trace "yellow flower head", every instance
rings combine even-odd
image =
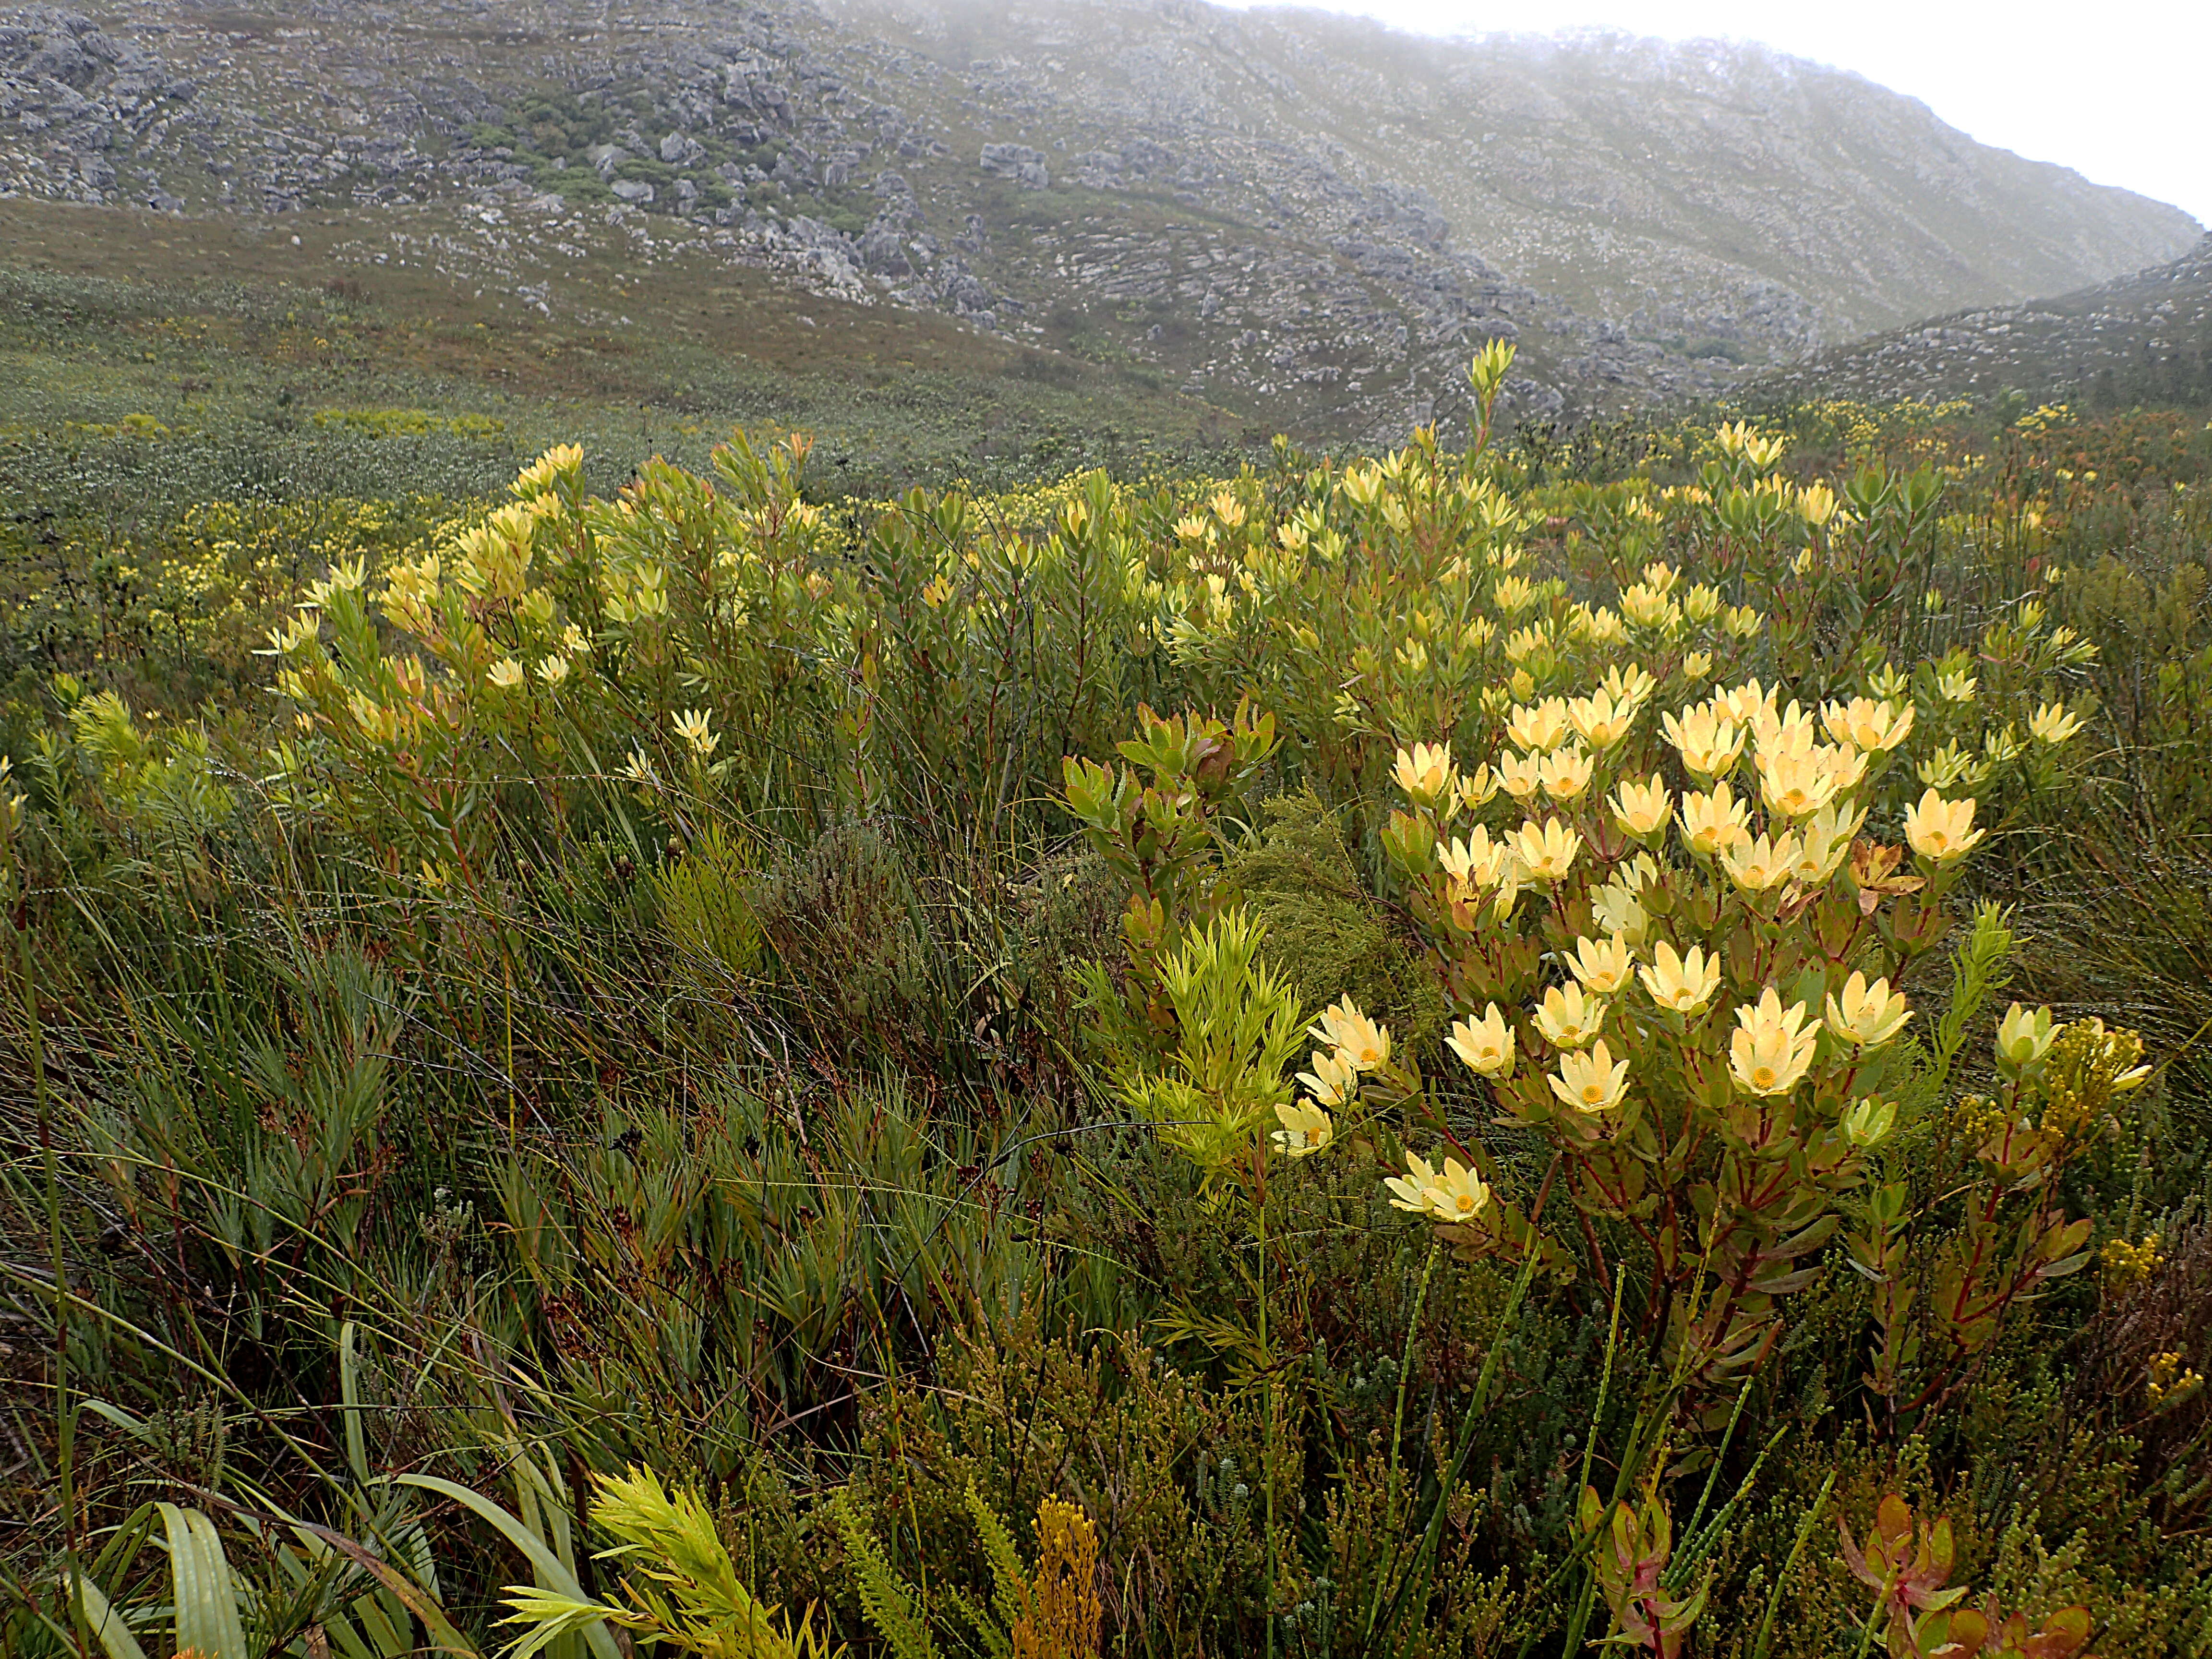
[[[1312,1071],[1298,1073],[1297,1080],[1316,1103],[1328,1109],[1341,1108],[1358,1089],[1358,1069],[1334,1050],[1316,1048],[1312,1054]]]
[[[1830,804],[1837,792],[1836,776],[1818,755],[1784,751],[1761,755],[1758,762],[1761,799],[1769,811],[1793,819],[1808,817]]]
[[[1358,1072],[1372,1071],[1388,1063],[1390,1051],[1389,1032],[1363,1013],[1348,995],[1324,1010],[1309,1033],[1334,1050],[1338,1057]]]
[[[674,725],[678,734],[702,760],[709,757],[719,743],[719,734],[711,732],[711,715],[707,710],[688,710],[675,715]]]
[[[1975,699],[1978,685],[1978,679],[1962,670],[1942,673],[1937,677],[1936,686],[1939,696],[1947,701],[1963,705],[1972,702]]]
[[[1437,1185],[1438,1175],[1425,1160],[1409,1152],[1407,1157],[1408,1172],[1405,1177],[1388,1177],[1385,1181],[1386,1188],[1390,1192],[1393,1207],[1415,1213],[1426,1213],[1431,1208],[1427,1194]]]
[[[515,496],[525,501],[547,493],[563,479],[574,476],[581,467],[584,451],[575,444],[556,445],[520,472],[512,487]]]
[[[1498,579],[1492,588],[1492,599],[1497,608],[1509,617],[1534,604],[1536,595],[1533,586],[1523,577],[1507,575]]]
[[[493,685],[504,689],[512,689],[522,684],[524,678],[523,665],[514,658],[506,658],[494,664],[488,672],[488,678]]]
[[[1614,1109],[1625,1097],[1629,1065],[1626,1059],[1614,1062],[1602,1038],[1586,1053],[1570,1052],[1560,1055],[1559,1074],[1547,1079],[1559,1100],[1576,1111],[1593,1115]]]
[[[1774,987],[1769,985],[1757,1005],[1737,1008],[1738,1029],[1731,1034],[1730,1069],[1736,1085],[1743,1091],[1758,1097],[1787,1094],[1804,1076],[1814,1057],[1818,1028],[1807,1024],[1808,1006],[1801,1001],[1785,1011]]]
[[[1564,698],[1552,697],[1534,705],[1516,705],[1510,713],[1506,735],[1521,749],[1547,754],[1564,742],[1571,728],[1568,707]]]
[[[1681,672],[1686,679],[1692,682],[1702,681],[1709,676],[1713,665],[1713,658],[1708,651],[1694,650],[1685,653],[1681,660]]]
[[[1822,715],[1826,729],[1837,743],[1851,746],[1863,752],[1889,752],[1901,744],[1914,729],[1915,708],[1909,702],[1900,708],[1887,702],[1856,696],[1849,702],[1832,702],[1823,706]]]
[[[1886,977],[1869,983],[1862,972],[1854,971],[1846,982],[1840,997],[1832,992],[1826,999],[1825,1016],[1827,1027],[1836,1036],[1860,1048],[1871,1050],[1887,1043],[1901,1030],[1911,1014],[1905,996],[1892,991]]]
[[[1506,750],[1497,763],[1496,769],[1500,787],[1515,799],[1526,800],[1534,794],[1541,783],[1544,756],[1539,752],[1524,755]]]
[[[1398,786],[1416,805],[1432,807],[1449,798],[1455,799],[1458,780],[1449,748],[1446,745],[1416,743],[1411,750],[1398,750],[1393,775]]]
[[[1632,718],[1648,700],[1658,682],[1638,664],[1632,662],[1624,666],[1617,664],[1608,667],[1601,683],[1601,689],[1611,696],[1617,709]]]
[[[1497,793],[1499,780],[1494,769],[1486,766],[1479,768],[1471,775],[1463,775],[1460,780],[1458,792],[1460,805],[1470,811],[1487,803]]]
[[[1712,705],[1716,711],[1737,725],[1748,727],[1757,724],[1762,714],[1768,719],[1773,719],[1780,688],[1762,690],[1761,683],[1755,678],[1738,687],[1716,692]]]
[[[1734,799],[1729,786],[1724,780],[1709,794],[1686,793],[1680,804],[1680,823],[1685,843],[1694,854],[1707,857],[1714,856],[1748,837],[1748,805]]]
[[[553,655],[540,660],[537,671],[541,679],[548,685],[557,687],[564,682],[569,672],[569,664],[563,657]]]
[[[1455,882],[1465,887],[1480,890],[1497,885],[1506,872],[1511,854],[1504,841],[1492,841],[1486,826],[1476,824],[1471,836],[1455,840],[1440,848],[1438,855],[1443,869]]]
[[[1548,1042],[1559,1048],[1571,1049],[1585,1047],[1599,1036],[1610,1006],[1604,997],[1586,997],[1580,983],[1549,987],[1534,1013],[1534,1024]]]
[[[1334,1125],[1328,1111],[1308,1102],[1279,1102],[1275,1109],[1283,1127],[1270,1137],[1276,1146],[1292,1158],[1307,1157],[1327,1147],[1333,1139]]]
[[[1528,877],[1550,884],[1563,880],[1571,871],[1582,845],[1579,834],[1554,817],[1540,824],[1532,819],[1525,823],[1509,842]]]
[[[2018,1002],[2013,1002],[2000,1024],[1995,1047],[2000,1068],[2014,1077],[2044,1060],[2055,1041],[2057,1034],[2051,1009],[2043,1006],[2030,1013]]]
[[[1635,705],[1618,703],[1609,692],[1601,689],[1588,697],[1575,699],[1568,707],[1570,723],[1592,750],[1601,753],[1620,742],[1632,730],[1638,710]]]
[[[1720,856],[1729,878],[1740,889],[1751,893],[1765,892],[1788,880],[1802,856],[1803,844],[1796,835],[1786,834],[1771,839],[1766,836],[1740,837],[1723,849]]]
[[[1577,745],[1565,748],[1544,758],[1539,770],[1543,790],[1553,800],[1565,804],[1580,798],[1589,787],[1595,772],[1595,760],[1588,751]]]
[[[1591,893],[1594,921],[1604,933],[1620,938],[1632,947],[1641,945],[1649,926],[1649,915],[1641,904],[1636,890],[1619,882],[1618,876]]]
[[[2045,703],[2039,706],[2029,720],[2029,730],[2033,737],[2044,743],[2054,745],[2065,742],[2081,729],[2081,722],[2079,716],[2067,710],[2063,703]]]
[[[1854,814],[1845,804],[1838,803],[1814,814],[1800,833],[1797,856],[1789,869],[1789,878],[1808,889],[1824,886],[1834,875],[1850,850],[1852,837],[1863,813]]]
[[[1613,996],[1628,982],[1635,964],[1627,941],[1614,934],[1601,942],[1587,937],[1578,938],[1576,951],[1566,957],[1567,965],[1584,989],[1598,996]]]
[[[1624,781],[1614,791],[1610,801],[1616,823],[1630,836],[1640,838],[1656,835],[1665,828],[1672,815],[1672,799],[1661,776],[1655,773],[1647,781]]]
[[[1914,806],[1908,809],[1905,818],[1905,838],[1915,852],[1939,865],[1947,864],[1964,855],[1984,838],[1985,831],[1972,828],[1976,803],[1972,798],[1947,803],[1932,786]]]
[[[1428,1212],[1437,1220],[1449,1224],[1464,1224],[1473,1222],[1490,1202],[1490,1190],[1479,1176],[1451,1158],[1446,1157],[1441,1173],[1425,1192]]]
[[[1662,715],[1662,729],[1668,740],[1680,754],[1685,769],[1701,781],[1710,781],[1731,771],[1741,756],[1747,735],[1746,728],[1708,703],[1684,708],[1680,716]]]
[[[1495,1003],[1491,1003],[1480,1019],[1455,1021],[1447,1044],[1472,1070],[1485,1077],[1501,1079],[1510,1076],[1516,1064],[1516,1037],[1513,1029]]]
[[[1794,505],[1795,513],[1808,525],[1815,528],[1825,527],[1836,514],[1839,503],[1832,489],[1826,483],[1817,482],[1797,491]]]
[[[1721,977],[1717,955],[1708,955],[1702,946],[1692,945],[1686,953],[1678,955],[1673,945],[1662,940],[1654,948],[1652,963],[1638,972],[1656,1006],[1687,1016],[1702,1009],[1718,991]]]

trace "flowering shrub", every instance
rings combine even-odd
[[[149,1395],[110,1494],[150,1478],[223,1485],[156,1395],[217,1328],[259,1368],[223,1379],[251,1514],[349,1515],[283,1489],[344,1321],[381,1355],[374,1411],[341,1391],[330,1433],[411,1478],[481,1486],[512,1437],[569,1474],[653,1468],[724,1611],[822,1605],[783,1638],[927,1643],[951,1630],[1073,1651],[1486,1654],[1610,1644],[1648,1652],[2186,1651],[2207,1611],[2206,1246],[2185,1057],[2168,1088],[2146,1053],[2185,1046],[2193,935],[2080,925],[2083,896],[2192,868],[2143,823],[2191,825],[2206,653],[2203,566],[2084,563],[2084,524],[2152,475],[2135,442],[2046,410],[1961,449],[1942,413],[1829,410],[1657,433],[1626,473],[1584,437],[1319,461],[1287,445],[1240,474],[827,506],[807,492],[805,441],[729,444],[698,472],[656,461],[599,497],[574,448],[550,451],[494,503],[338,526],[291,580],[241,532],[264,577],[190,653],[240,639],[218,704],[98,661],[19,677],[0,736],[0,900],[37,967],[0,1010],[14,1077],[44,1076],[68,1281],[159,1342],[91,1374]],[[694,1625],[641,1559],[627,1586],[523,1590],[552,1651]],[[419,1556],[459,1555],[452,1584],[514,1583],[508,1544],[430,1516]],[[268,1646],[313,1648],[310,1601],[268,1594]],[[167,1616],[118,1552],[102,1572],[143,1633]],[[1048,1516],[1035,1570],[997,1547],[997,1516]],[[2163,977],[2092,979],[2143,939],[2173,949]],[[566,1536],[572,1500],[539,1494],[514,1526]],[[1893,1487],[1950,1525],[1899,1524]]]

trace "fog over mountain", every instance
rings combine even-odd
[[[1382,438],[1420,418],[1453,418],[1469,349],[1501,334],[1523,348],[1513,398],[1522,413],[1583,413],[1715,392],[1774,364],[1919,319],[2079,289],[2181,256],[2203,232],[2183,211],[1979,144],[1865,79],[1750,46],[1601,35],[1437,41],[1318,12],[1237,13],[1182,0],[1068,0],[1006,9],[863,0],[582,7],[492,0],[397,6],[301,0],[206,10],[167,0],[131,0],[88,14],[40,7],[0,14],[0,192],[188,212],[391,214],[390,235],[364,222],[359,258],[425,261],[544,313],[579,301],[565,267],[599,246],[687,246],[860,302],[933,309],[1054,350],[1140,368],[1193,395],[1296,428]]]

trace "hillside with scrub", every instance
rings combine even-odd
[[[1158,452],[894,493],[856,485],[799,430],[684,434],[633,468],[402,402],[337,412],[288,451],[141,414],[16,432],[0,602],[0,1651],[112,1659],[1212,1655],[1355,1659],[1582,1654],[2148,1659],[2212,1649],[2212,432],[2199,412],[1806,402],[1764,416],[1493,429],[1513,351],[1474,358],[1466,439],[1322,454],[1286,438],[1217,466]],[[237,332],[258,350],[287,325],[249,309]]]

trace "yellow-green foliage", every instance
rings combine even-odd
[[[415,408],[382,408],[379,409],[330,409],[318,411],[313,418],[316,427],[347,429],[374,437],[420,436],[440,434],[494,439],[505,434],[507,422],[497,417],[468,414],[447,415]]]

